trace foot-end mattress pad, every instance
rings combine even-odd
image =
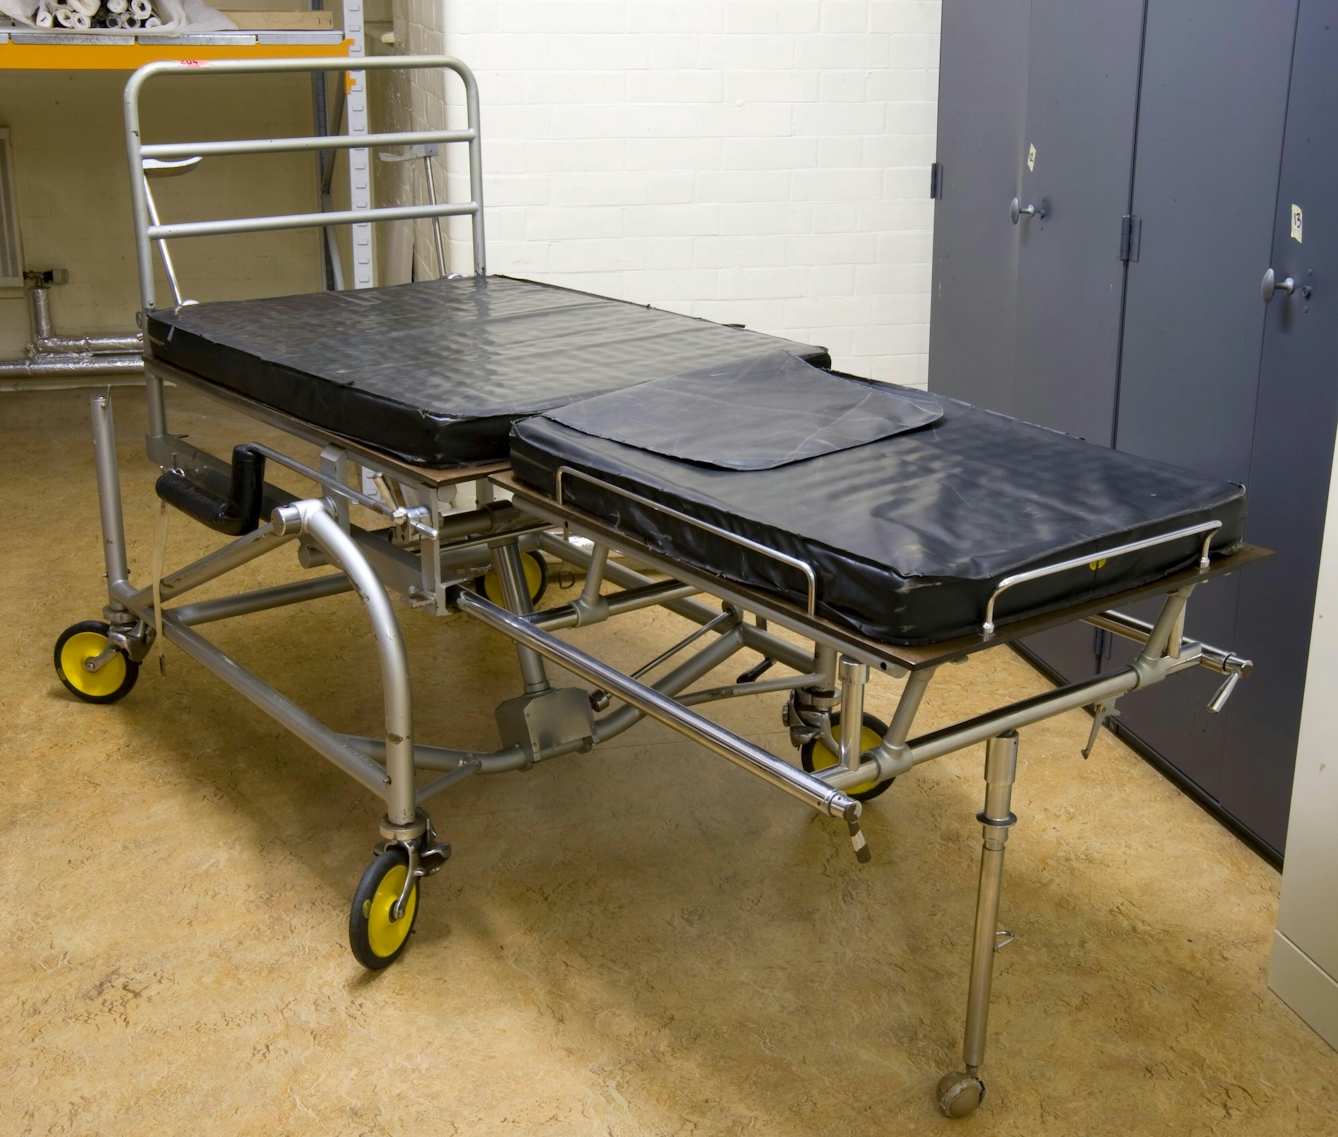
[[[241,301],[211,302],[150,311],[145,324],[151,356],[302,420],[418,465],[456,467],[506,459],[508,431],[513,420],[595,394],[782,349],[822,366],[830,363],[825,350],[725,325],[531,281],[496,276],[446,279],[389,287]]]
[[[560,468],[564,502],[672,559],[805,605],[809,586],[798,569],[617,493],[624,490],[807,563],[816,574],[816,614],[886,644],[930,643],[980,631],[989,597],[1005,576],[1092,554],[1081,567],[1009,588],[996,601],[996,625],[1138,587],[1197,563],[1202,535],[1104,559],[1101,551],[1211,521],[1221,521],[1211,548],[1228,552],[1243,540],[1246,500],[1244,487],[1097,445],[942,396],[840,375],[770,356],[700,373],[675,377],[598,397],[515,423],[511,445],[512,470],[520,480],[554,496]],[[666,428],[662,412],[680,402],[696,413],[681,416],[680,429]],[[582,473],[616,488],[612,491],[589,481]]]

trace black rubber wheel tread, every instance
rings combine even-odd
[[[105,695],[92,695],[78,689],[65,675],[61,661],[62,650],[69,639],[78,634],[91,632],[104,636],[109,635],[110,625],[103,621],[89,620],[70,625],[58,638],[54,646],[53,661],[57,676],[68,691],[84,702],[95,704],[109,704],[120,700],[132,690],[137,681],[140,665],[121,652],[126,668],[125,678],[117,689]]]
[[[850,797],[862,802],[868,802],[884,793],[894,783],[895,777],[875,785],[872,789],[859,792],[846,791]],[[802,767],[806,772],[814,773],[813,760],[813,753],[817,743],[817,738],[801,746],[800,755]],[[862,719],[863,726],[876,731],[880,737],[884,735],[889,727],[880,720],[866,711]],[[831,723],[834,735],[840,724],[840,710],[831,712]]]
[[[389,956],[379,956],[370,946],[368,931],[368,920],[364,913],[364,904],[373,899],[384,877],[396,866],[408,866],[408,853],[403,847],[395,846],[380,853],[366,869],[354,894],[350,910],[349,939],[351,949],[357,961],[370,970],[381,970],[395,962],[407,947],[418,915],[420,904],[416,902],[410,921],[410,929],[397,949]],[[415,883],[414,890],[418,895],[416,900],[421,901],[420,883]]]
[[[533,560],[539,569],[540,575],[539,587],[531,597],[531,603],[537,606],[545,594],[549,583],[549,573],[547,561],[542,554],[536,551],[532,551],[521,554]],[[485,576],[475,577],[473,584],[476,594],[486,597]]]

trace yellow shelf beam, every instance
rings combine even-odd
[[[352,42],[346,39],[341,44],[261,43],[218,45],[157,44],[149,42],[96,44],[54,44],[0,43],[0,70],[95,70],[132,71],[147,63],[160,60],[194,61],[201,60],[304,58],[347,55]]]

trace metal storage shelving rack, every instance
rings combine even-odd
[[[360,57],[365,55],[364,0],[342,0],[343,28],[329,31],[239,31],[176,35],[94,30],[77,33],[16,28],[0,29],[0,70],[131,71],[154,60],[195,60],[312,58],[337,56]],[[344,106],[347,114],[347,134],[366,134],[369,128],[365,72],[349,70],[346,74]],[[351,226],[352,272],[346,286],[365,288],[374,284],[370,223]],[[354,210],[372,207],[370,157],[367,150],[349,150],[349,205]],[[339,133],[339,123],[326,123],[324,75],[312,85],[318,133]]]

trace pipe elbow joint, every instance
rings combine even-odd
[[[901,775],[912,769],[915,763],[910,748],[903,744],[898,745],[885,741],[865,752],[862,758],[875,762],[878,767],[878,781],[882,782]]]

